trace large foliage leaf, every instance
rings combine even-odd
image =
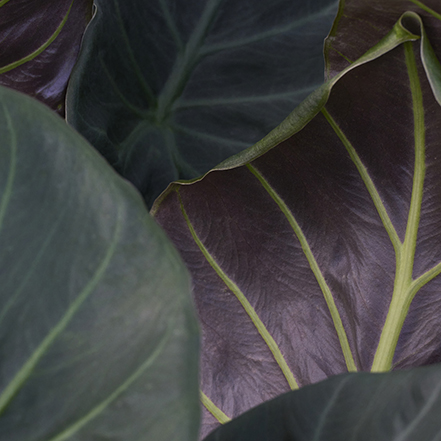
[[[440,67],[418,15],[407,12],[389,34],[362,57],[314,93],[274,131],[252,148],[226,161],[202,179],[190,185],[173,184],[158,201],[152,211],[181,252],[193,276],[194,293],[203,329],[201,368],[202,399],[205,406],[203,433],[254,406],[287,390],[313,383],[344,371],[369,370],[379,371],[441,362],[441,285],[441,237],[439,228],[441,215],[441,150]]]
[[[255,143],[281,122],[298,103],[323,82],[323,40],[330,28],[337,6],[336,0],[276,0],[200,0],[194,1],[152,0],[96,0],[97,12],[85,35],[82,52],[69,87],[67,106],[67,121],[87,138],[123,176],[129,179],[141,192],[149,205],[172,180],[195,178],[228,157]]]
[[[21,91],[38,99],[60,113],[64,115],[64,102],[68,79],[79,52],[81,38],[87,24],[91,17],[92,7],[92,0],[0,0],[0,7],[0,84]]]
[[[165,235],[150,217],[140,196],[131,185],[123,181],[87,143],[46,107],[27,97],[9,89],[0,88],[0,196],[0,439],[5,441],[40,440],[50,441],[108,439],[126,441],[143,439],[160,440],[194,440],[197,435],[199,418],[197,367],[198,354],[197,329],[189,288],[189,279],[183,263]]]
[[[382,374],[361,373],[340,375],[320,383],[304,387],[298,391],[288,393],[263,404],[221,427],[207,437],[204,441],[312,441],[438,441],[441,435],[441,425],[439,417],[441,410],[441,368],[432,366],[405,371]]]
[[[326,77],[333,77],[360,57],[386,34],[405,11],[415,11],[424,18],[425,30],[436,52],[441,54],[441,35],[439,31],[439,23],[441,16],[438,0],[389,0],[385,1],[379,0],[346,0],[340,2],[339,9],[332,28],[325,45]]]

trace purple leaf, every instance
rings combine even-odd
[[[79,51],[81,38],[87,24],[91,17],[92,7],[92,0],[16,0],[7,2],[3,0],[0,4],[2,19],[0,26],[0,40],[2,44],[0,48],[0,84],[25,93],[36,98],[58,112],[64,116],[64,101],[68,80]]]
[[[222,422],[284,392],[348,371],[380,371],[441,362],[441,278],[441,221],[441,111],[440,107],[441,67],[431,47],[419,15],[410,12],[404,14],[387,36],[365,54],[304,101],[280,126],[252,148],[230,159],[194,183],[173,184],[158,200],[152,212],[179,249],[193,276],[193,291],[202,326],[201,389],[205,411],[201,436],[205,435]]]

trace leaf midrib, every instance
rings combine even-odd
[[[204,10],[199,21],[189,39],[182,52],[178,52],[178,56],[175,62],[171,72],[158,98],[156,114],[156,121],[159,123],[166,119],[175,99],[181,94],[190,76],[191,72],[200,56],[200,49],[217,12],[218,8],[223,0],[208,0]]]
[[[366,167],[362,162],[355,149],[341,129],[326,109],[322,108],[322,113],[341,141],[358,171],[369,193],[394,248],[396,260],[396,273],[392,298],[371,369],[374,372],[391,370],[392,362],[399,336],[411,303],[418,290],[441,272],[441,262],[417,278],[413,280],[413,271],[417,237],[421,211],[425,171],[425,137],[424,110],[422,92],[411,41],[404,44],[405,55],[413,104],[415,152],[415,160],[413,184],[410,206],[404,241],[400,240],[379,194]]]

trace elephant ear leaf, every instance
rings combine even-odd
[[[337,5],[337,0],[253,0],[196,0],[190,1],[146,0],[96,0],[97,11],[85,34],[80,58],[69,85],[67,100],[67,119],[118,171],[141,191],[148,205],[174,180],[196,178],[230,156],[254,144],[282,121],[294,107],[323,82],[323,41],[330,29]]]
[[[343,441],[351,440],[364,441],[403,441],[407,440],[432,441],[439,439],[441,428],[439,417],[441,410],[441,366],[432,366],[404,371],[380,374],[361,373],[340,375],[317,384],[307,386],[297,391],[290,392],[260,405],[210,434],[204,441],[228,441],[232,440],[251,441],[308,441],[312,440]]]
[[[410,11],[418,13],[423,19],[425,31],[434,47],[438,50],[441,46],[441,35],[439,31],[439,23],[441,19],[441,13],[438,0],[397,0],[385,2],[381,0],[347,0],[341,2],[332,28],[325,42],[325,52],[326,74],[327,78],[332,78],[360,57],[386,35],[403,13]]]
[[[441,314],[441,238],[439,220],[441,216],[441,107],[441,67],[428,39],[420,15],[407,11],[383,39],[306,99],[281,125],[253,147],[227,160],[195,183],[174,183],[157,201],[152,211],[177,246],[193,276],[194,294],[203,330],[201,365],[201,395],[204,406],[203,435],[229,419],[288,390],[304,386],[346,371],[384,371],[441,362]]]
[[[0,29],[0,84],[33,96],[53,109],[63,116],[65,108],[64,103],[68,79],[79,52],[81,37],[91,17],[93,0],[0,0],[0,9],[1,20]]]
[[[2,87],[0,91],[0,295],[0,439],[9,441],[68,440],[89,441],[108,438],[119,441],[139,440],[140,436],[154,440],[194,440],[199,427],[198,358],[198,332],[190,294],[188,274],[179,256],[165,235],[150,217],[139,194],[132,186],[120,178],[86,141],[45,106],[26,96]]]

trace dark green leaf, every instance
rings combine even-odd
[[[336,0],[276,0],[201,0],[193,1],[149,0],[96,0],[97,13],[85,35],[83,50],[69,87],[67,110],[67,121],[87,138],[121,174],[135,184],[150,206],[158,194],[173,180],[195,178],[228,157],[253,144],[272,129],[309,93],[323,82],[322,46],[336,11]]]
[[[0,4],[0,14],[1,18],[0,29],[0,84],[21,91],[38,99],[64,115],[64,102],[68,79],[78,54],[82,35],[87,24],[91,17],[92,7],[92,0],[17,0],[9,1],[2,0]]]
[[[434,366],[384,374],[370,374],[364,373],[340,375],[315,385],[307,386],[298,391],[288,393],[255,408],[210,434],[204,441],[375,441],[439,441],[441,437],[441,424],[439,416],[441,412],[441,366]]]
[[[345,371],[364,370],[380,371],[441,362],[441,279],[437,277],[441,270],[441,180],[441,149],[440,68],[417,14],[411,12],[405,14],[389,34],[377,45],[309,97],[280,126],[252,148],[226,161],[195,184],[173,184],[156,203],[153,212],[181,252],[193,276],[194,293],[203,329],[201,376],[204,407],[203,435],[220,423],[284,391],[316,382]]]
[[[165,235],[150,217],[140,196],[132,186],[120,178],[84,139],[77,134],[47,108],[30,98],[5,88],[0,88],[0,328],[0,439],[6,441],[89,441],[101,439],[122,440],[194,440],[197,435],[199,419],[197,374],[198,333],[189,290],[189,279],[183,263]]]

